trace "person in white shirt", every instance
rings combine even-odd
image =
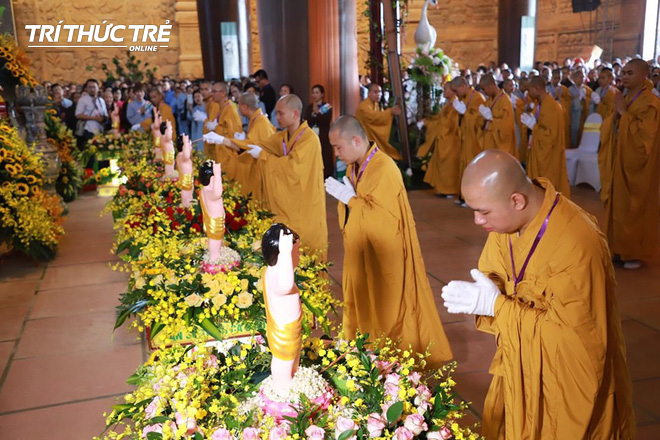
[[[104,101],[99,95],[99,84],[97,80],[93,79],[88,79],[85,86],[86,95],[81,96],[76,105],[75,115],[78,121],[84,121],[84,128],[82,134],[78,129],[76,134],[83,143],[90,139],[95,135],[103,132],[103,125],[108,116],[107,108]]]

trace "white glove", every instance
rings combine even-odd
[[[214,132],[209,132],[203,135],[203,141],[210,144],[223,144],[225,137]]]
[[[500,293],[499,289],[491,279],[477,269],[472,269],[470,273],[475,282],[459,281],[452,281],[442,288],[442,297],[445,301],[444,304],[449,313],[461,313],[490,316],[494,316],[495,303]]]
[[[422,128],[425,124],[423,120],[421,120],[416,123],[416,124],[419,130],[423,129]]]
[[[580,100],[585,100],[587,92],[585,88],[581,88],[579,92],[579,96]]]
[[[262,148],[256,145],[250,145],[252,144],[248,145],[249,149],[248,151],[247,149],[247,153],[251,155],[255,160],[258,159],[262,151]]]
[[[137,131],[141,129],[141,125],[139,124],[135,124],[131,127],[131,131]]]
[[[466,105],[464,102],[457,100],[459,99],[454,99],[452,103],[453,106],[458,113],[462,115],[465,114],[467,107],[466,109]]]
[[[592,93],[591,97],[591,101],[595,104],[597,105],[601,102],[601,98],[599,94],[597,93]]]
[[[235,132],[233,136],[235,140],[245,140],[246,138],[246,134],[242,132]]]
[[[197,122],[204,122],[207,118],[208,117],[207,114],[199,110],[195,110],[193,113],[193,119]]]
[[[490,108],[487,107],[482,104],[482,105],[479,106],[479,111],[480,113],[486,120],[491,121],[493,118],[492,112]]]
[[[528,113],[523,113],[521,116],[521,122],[525,125],[530,129],[533,129],[536,123],[537,122],[535,117]]]
[[[218,124],[218,122],[214,120],[212,121],[208,121],[206,124],[206,128],[210,131],[214,131]]]
[[[356,196],[356,192],[347,176],[344,176],[343,181],[344,183],[339,182],[339,181],[332,177],[328,177],[325,181],[325,186],[326,192],[344,204],[348,205],[350,199]]]

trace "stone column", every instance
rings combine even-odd
[[[339,13],[337,0],[309,0],[309,52],[310,87],[317,83],[325,87],[325,98],[335,109],[333,116],[338,117],[341,106],[340,99],[340,31],[338,19]]]
[[[536,17],[536,0],[499,0],[498,21],[498,55],[499,63],[505,62],[512,68],[516,67],[520,65],[521,40],[521,18],[524,16]]]
[[[354,114],[360,100],[358,78],[359,73],[358,60],[358,37],[357,24],[358,18],[355,0],[338,0],[339,14],[340,64],[341,73],[340,77],[341,103],[341,113],[332,112],[334,114]]]
[[[178,24],[179,42],[180,49],[178,63],[178,74],[179,78],[200,78],[204,76],[203,68],[199,25],[197,13],[197,4],[196,0],[177,0],[175,6],[175,20]]]

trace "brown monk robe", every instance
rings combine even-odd
[[[483,126],[483,139],[482,143],[483,149],[498,149],[517,157],[517,148],[515,130],[515,121],[513,108],[509,96],[502,90],[498,86],[492,74],[487,74],[482,77],[480,81],[480,86],[487,98],[484,109],[480,111],[486,120]],[[489,111],[490,120],[483,115]]]
[[[149,91],[149,97],[154,107],[157,108],[161,118],[161,122],[171,121],[173,133],[176,134],[176,120],[173,114],[171,107],[165,103],[163,95],[161,91],[155,88],[154,88]],[[145,132],[149,132],[153,123],[153,118],[150,117],[141,122],[141,126]]]
[[[527,173],[530,178],[546,177],[565,197],[570,197],[570,188],[567,175],[564,143],[565,139],[563,110],[560,104],[550,97],[546,91],[545,80],[537,75],[530,80],[527,94],[538,104],[534,106],[532,115],[536,121],[531,134],[531,146],[528,153],[527,168]]]
[[[648,65],[642,60],[635,59],[626,64],[622,72],[622,83],[628,91],[625,97],[617,91],[615,97],[615,112],[606,119],[602,126],[601,135],[601,152],[599,156],[602,183],[601,196],[605,206],[606,215],[605,226],[612,253],[621,257],[626,268],[633,269],[640,267],[640,261],[651,257],[657,250],[658,205],[659,201],[658,192],[660,169],[658,163],[660,152],[660,99],[652,93],[652,83],[647,79]]]
[[[344,268],[342,285],[344,297],[343,323],[346,336],[352,340],[357,332],[368,333],[374,339],[384,334],[394,340],[401,340],[401,347],[406,349],[410,343],[414,352],[423,353],[428,348],[427,368],[436,369],[452,358],[452,353],[441,322],[427,276],[413,217],[400,171],[394,161],[380,150],[375,143],[370,144],[365,132],[356,119],[350,116],[341,116],[331,127],[329,137],[337,156],[348,165],[344,184],[330,177],[326,181],[326,190],[338,200],[339,221],[344,243]],[[348,196],[342,195],[347,190]]]
[[[485,120],[479,111],[479,107],[485,103],[485,99],[482,94],[467,84],[465,78],[461,77],[456,77],[449,83],[459,99],[461,104],[457,104],[460,113],[459,120],[461,144],[461,151],[459,163],[459,176],[462,176],[464,169],[470,162],[483,148],[480,142],[482,129]]]
[[[360,122],[364,128],[370,141],[376,142],[385,153],[396,160],[401,160],[402,156],[389,142],[393,116],[401,114],[401,107],[395,106],[381,111],[379,107],[382,94],[382,89],[378,84],[372,83],[369,87],[367,98],[360,102],[356,111],[355,116]]]
[[[240,112],[249,119],[246,136],[245,134],[245,139],[238,139],[234,137],[226,137],[224,140],[224,145],[233,149],[239,153],[234,163],[235,169],[235,179],[240,183],[242,192],[245,195],[251,194],[253,199],[257,200],[264,201],[262,172],[258,162],[254,160],[247,152],[249,144],[255,144],[265,140],[276,132],[275,128],[270,121],[261,111],[258,105],[258,100],[255,94],[250,92],[245,92],[239,98],[238,107]]]
[[[212,81],[202,81],[200,85],[200,92],[204,100],[205,108],[207,117],[203,124],[202,131],[204,135],[210,131],[215,131],[207,129],[207,123],[210,121],[215,120],[219,112],[219,104],[214,100],[212,86]],[[213,159],[215,149],[213,145],[214,144],[204,143],[204,155],[206,159]]]
[[[495,150],[488,150],[474,160],[463,175],[462,190],[466,201],[475,212],[475,223],[490,232],[479,262],[479,269],[472,272],[475,283],[453,281],[443,288],[442,296],[450,313],[475,313],[477,329],[495,335],[497,349],[490,371],[493,378],[485,400],[482,433],[488,439],[550,439],[631,440],[635,438],[635,419],[632,406],[632,385],[626,362],[625,346],[615,289],[615,278],[607,243],[594,217],[560,194],[547,179],[529,180],[514,157]]]
[[[432,155],[427,165],[427,169],[423,181],[433,186],[437,194],[450,195],[458,195],[460,190],[459,168],[460,142],[458,120],[459,116],[451,103],[456,95],[448,84],[444,89],[444,94],[447,99],[439,114],[428,119],[425,123],[427,128],[425,143],[420,146],[417,155],[421,158],[427,156],[432,150]]]

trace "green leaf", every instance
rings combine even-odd
[[[150,336],[152,340],[159,332],[165,328],[165,325],[157,322],[154,322],[152,326],[150,332]]]
[[[330,378],[334,385],[340,393],[340,394],[345,395],[349,393],[349,391],[346,385],[346,380],[341,379],[339,375],[337,374]]]
[[[347,430],[343,432],[342,432],[338,438],[337,440],[345,440],[352,436],[355,432],[355,430]]]
[[[147,439],[148,440],[162,440],[162,438],[163,438],[161,433],[153,432],[149,432],[146,437]]]
[[[216,324],[212,322],[209,318],[204,318],[199,324],[208,334],[217,340],[220,341],[224,339],[224,335],[223,334],[216,325]]]
[[[399,401],[390,406],[390,407],[387,411],[387,412],[386,416],[389,423],[392,424],[396,422],[400,417],[403,411],[404,406],[403,402]]]
[[[194,439],[197,440],[203,440],[203,439],[202,435],[198,432],[195,432]]]
[[[129,309],[124,310],[118,317],[116,321],[114,326],[113,331],[120,327],[126,320],[130,315],[131,313],[130,307]]]
[[[126,250],[130,247],[132,243],[132,239],[127,239],[119,244],[116,251],[116,254],[120,254],[122,251]]]
[[[148,422],[152,424],[159,423],[165,423],[169,421],[170,420],[169,417],[163,416],[157,416],[150,419],[148,419]]]
[[[130,385],[138,385],[141,381],[142,379],[140,375],[136,374],[133,374],[127,378],[126,382]]]

